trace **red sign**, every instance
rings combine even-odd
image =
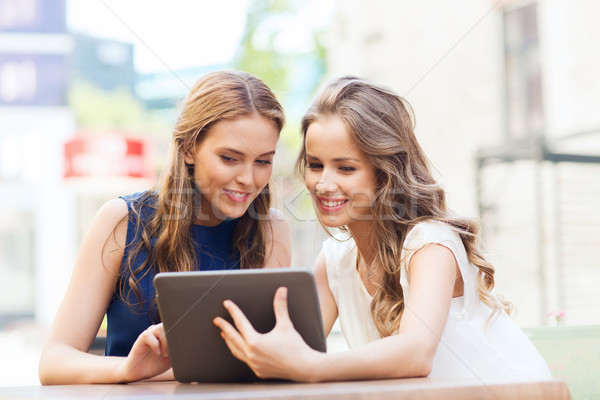
[[[142,139],[126,138],[116,134],[107,134],[102,136],[90,137],[77,137],[65,143],[65,178],[76,177],[105,177],[110,176],[133,177],[153,178],[154,174],[152,166],[149,161],[150,149],[149,142]]]

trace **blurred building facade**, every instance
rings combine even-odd
[[[83,230],[101,203],[107,199],[149,185],[153,180],[154,167],[146,165],[151,154],[151,143],[124,137],[121,132],[87,134],[79,133],[75,117],[68,106],[68,88],[72,81],[82,79],[94,80],[98,86],[107,90],[124,86],[132,93],[134,88],[132,45],[72,35],[67,31],[65,0],[0,0],[0,327],[18,319],[33,318],[41,325],[50,325],[68,283]],[[99,160],[104,158],[124,168],[99,172]]]
[[[491,1],[478,0],[401,2],[350,0],[337,2],[334,23],[328,35],[328,75],[355,74],[390,86],[409,101],[415,110],[417,138],[436,169],[435,173],[448,192],[449,206],[460,215],[481,216],[484,250],[497,270],[497,291],[517,304],[517,322],[529,326],[549,323],[547,312],[565,311],[567,324],[600,323],[600,297],[595,294],[600,282],[600,215],[594,206],[600,191],[600,112],[600,80],[595,76],[600,68],[600,58],[594,49],[600,48],[600,28],[590,16],[600,14],[600,3],[585,0]]]
[[[74,204],[64,191],[56,190],[62,179],[62,143],[75,130],[75,121],[67,106],[68,59],[74,45],[66,29],[64,0],[0,0],[0,213],[2,222],[0,226],[0,268],[2,276],[0,293],[0,313],[4,321],[29,315],[53,313],[54,290],[61,290],[70,260],[64,258],[73,253],[73,241],[69,231],[62,228],[72,223],[69,219]]]

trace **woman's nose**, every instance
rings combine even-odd
[[[335,179],[333,179],[333,177],[328,174],[323,173],[319,176],[315,189],[319,192],[324,192],[333,191],[335,188]]]
[[[253,178],[253,171],[252,166],[243,166],[241,172],[240,170],[236,177],[236,182],[242,185],[246,185],[247,186],[251,185]]]

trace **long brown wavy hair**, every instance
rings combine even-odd
[[[151,272],[186,271],[196,270],[196,256],[190,233],[194,220],[195,211],[200,209],[200,197],[194,181],[194,166],[186,164],[184,155],[194,151],[196,144],[202,141],[208,129],[219,121],[244,117],[256,112],[273,122],[280,133],[285,122],[283,109],[273,93],[261,80],[247,73],[234,71],[217,71],[206,75],[199,79],[189,92],[183,103],[179,118],[173,130],[169,165],[157,186],[145,194],[145,198],[140,199],[139,206],[131,208],[129,217],[137,221],[136,231],[142,239],[131,244],[121,275],[120,296],[130,306],[136,306],[129,301],[130,294],[134,292],[140,306],[142,300],[138,284],[142,278]],[[268,215],[271,199],[270,189],[268,183],[237,223],[233,235],[233,247],[239,254],[241,268],[255,268],[264,265],[266,258],[265,231],[270,228]],[[148,254],[143,263],[135,269],[134,262],[141,252]],[[151,218],[143,218],[142,213],[149,211],[146,207],[151,208]],[[150,308],[150,313],[157,303],[155,298]]]
[[[430,164],[417,141],[414,131],[414,114],[408,102],[390,89],[356,77],[348,76],[329,82],[315,99],[302,119],[301,129],[304,144],[308,127],[318,119],[333,116],[340,117],[359,148],[376,172],[376,200],[372,211],[377,241],[377,250],[373,265],[383,268],[383,279],[372,301],[370,311],[378,331],[382,337],[389,336],[398,330],[404,309],[404,296],[400,281],[403,244],[409,230],[420,222],[434,220],[446,223],[458,233],[465,247],[468,258],[478,269],[478,288],[480,300],[497,312],[503,310],[510,311],[510,304],[491,293],[494,286],[494,267],[486,260],[478,249],[478,239],[479,225],[475,220],[451,216],[447,208],[444,189],[436,183],[430,171]],[[301,177],[305,176],[307,164],[305,146],[303,146],[296,162],[296,171]],[[340,228],[349,233],[347,227]]]

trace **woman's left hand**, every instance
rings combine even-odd
[[[273,305],[276,319],[276,325],[270,332],[263,334],[257,332],[240,309],[230,300],[225,300],[224,305],[232,317],[237,329],[222,318],[218,317],[213,321],[216,326],[221,329],[221,335],[234,356],[248,365],[259,378],[265,379],[269,378],[286,379],[297,381],[315,381],[317,377],[315,371],[319,358],[324,354],[310,348],[295,329],[289,317],[287,299],[287,288],[281,286],[275,293]]]

